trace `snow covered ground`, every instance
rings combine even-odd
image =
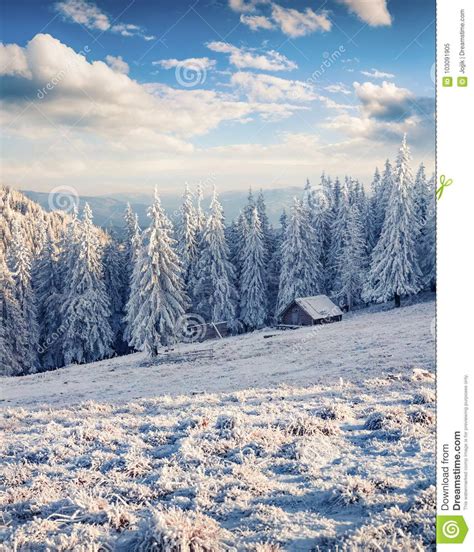
[[[0,468],[0,501],[4,526],[0,531],[0,549],[96,552],[103,550],[185,552],[214,552],[226,550],[250,550],[261,552],[322,550],[327,551],[434,550],[434,342],[431,331],[435,303],[431,301],[395,310],[371,309],[350,315],[343,322],[314,329],[280,332],[270,330],[214,342],[213,359],[149,366],[141,355],[64,369],[53,373],[1,380],[3,398],[1,429],[6,431],[0,450],[4,460]],[[180,346],[180,354],[210,347],[209,343]]]
[[[393,373],[403,373],[415,366],[434,370],[434,341],[432,329],[434,317],[434,300],[401,308],[381,311],[379,306],[345,315],[342,322],[291,331],[278,331],[270,329],[227,339],[180,345],[174,352],[184,358],[188,352],[206,351],[205,355],[213,358],[194,359],[191,355],[188,361],[176,362],[162,361],[156,365],[150,365],[142,353],[80,366],[73,366],[41,374],[0,379],[2,406],[32,406],[44,403],[53,406],[65,406],[88,400],[106,401],[116,403],[159,395],[191,394],[232,391],[256,387],[268,387],[284,383],[298,386],[338,383],[340,378],[354,382]]]

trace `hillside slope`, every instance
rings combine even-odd
[[[255,387],[267,387],[281,384],[302,385],[338,383],[341,378],[355,383],[370,378],[391,374],[403,374],[415,367],[434,370],[434,339],[431,331],[434,314],[434,300],[396,309],[380,311],[369,309],[345,316],[343,322],[292,331],[265,330],[221,340],[179,345],[174,352],[181,358],[172,362],[164,359],[152,366],[141,353],[81,366],[71,366],[57,371],[16,378],[1,378],[0,383],[2,389],[0,405],[31,406],[43,403],[54,405],[71,405],[86,400],[120,402],[153,396],[215,392],[228,392]],[[206,358],[194,359],[192,354],[203,350]]]
[[[379,311],[373,308],[346,317],[342,323],[293,331],[264,331],[220,341],[180,346],[181,357],[212,346],[215,356],[192,363],[183,361],[152,366],[140,355],[58,370],[47,374],[2,379],[3,405],[0,427],[6,434],[0,445],[0,516],[4,523],[0,531],[0,551],[19,550],[90,551],[201,550],[205,551],[294,552],[345,550],[352,552],[434,550],[435,530],[435,422],[434,341],[430,331],[435,307],[432,301],[395,310]]]

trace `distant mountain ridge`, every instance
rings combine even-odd
[[[95,224],[110,231],[120,231],[124,226],[123,216],[128,202],[137,214],[142,228],[148,226],[147,210],[152,201],[152,194],[136,193],[119,193],[97,196],[79,196],[79,207],[81,211],[87,201],[91,207],[93,212]],[[272,224],[277,225],[282,211],[290,207],[295,196],[301,196],[304,187],[287,187],[289,188],[263,190],[268,216]],[[247,200],[248,190],[243,191],[232,191],[219,193],[219,198],[224,209],[227,224],[238,217]],[[160,196],[164,208],[173,220],[176,216],[182,201],[181,192],[177,194],[164,194]],[[27,197],[36,202],[47,211],[52,211],[50,193],[23,190],[23,192]],[[205,196],[202,207],[207,208],[211,197]]]

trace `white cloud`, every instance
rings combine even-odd
[[[97,6],[84,0],[67,0],[56,3],[56,8],[58,12],[62,14],[65,18],[82,25],[89,29],[97,29],[103,31],[109,30],[111,26],[108,16],[101,12]]]
[[[261,15],[249,15],[241,14],[240,19],[241,23],[247,25],[251,30],[256,31],[259,29],[263,29],[270,30],[274,28],[274,25],[269,18]]]
[[[319,98],[310,84],[301,81],[284,79],[270,75],[245,72],[236,72],[231,79],[231,84],[246,94],[250,101],[278,102],[282,101],[299,102],[311,101]]]
[[[102,61],[88,62],[85,58],[50,35],[40,34],[18,51],[7,46],[8,51],[15,50],[23,63],[3,78],[2,88],[4,92],[0,120],[6,126],[11,126],[9,131],[26,136],[58,136],[58,129],[64,128],[72,135],[99,136],[108,143],[122,141],[126,143],[130,135],[146,135],[149,144],[154,136],[156,151],[163,147],[167,149],[174,145],[179,150],[192,147],[187,141],[196,136],[205,134],[219,126],[223,122],[245,122],[258,116],[266,120],[284,118],[302,108],[295,105],[266,102],[250,102],[240,101],[230,94],[219,93],[211,90],[187,89],[177,89],[158,83],[142,85],[133,80],[125,74],[115,71]]]
[[[137,25],[125,23],[121,23],[113,24],[107,15],[100,10],[95,4],[86,0],[63,0],[55,4],[56,9],[65,19],[82,25],[88,29],[93,30],[108,31],[119,34],[126,37],[138,36],[146,40],[151,40],[156,37],[146,34],[143,28]]]
[[[16,164],[9,162],[4,169],[4,179],[20,187],[48,192],[55,186],[65,182],[77,188],[80,194],[135,191],[151,191],[157,182],[160,192],[181,193],[186,180],[192,185],[198,181],[207,182],[218,185],[219,191],[241,189],[247,189],[250,183],[256,188],[262,187],[271,189],[292,186],[303,187],[307,177],[317,183],[322,170],[332,177],[348,174],[368,184],[372,177],[375,166],[382,166],[387,156],[396,155],[398,142],[374,141],[362,136],[331,142],[322,139],[319,132],[279,133],[274,144],[263,144],[258,141],[205,148],[195,147],[173,155],[171,146],[169,153],[158,151],[150,147],[146,134],[141,132],[131,137],[129,144],[120,144],[115,150],[93,147],[84,150],[85,157],[79,156],[68,143],[61,143],[50,152],[54,154],[54,162],[50,157],[40,156],[25,168],[24,160]],[[433,156],[425,144],[422,157],[419,156],[420,148],[413,147],[414,158],[413,167],[422,160],[429,166],[433,164]],[[408,135],[410,146],[414,145],[414,135],[411,131]]]
[[[346,112],[349,110],[353,110],[357,109],[357,105],[347,104],[341,104],[325,96],[319,96],[319,100],[329,109],[333,109],[342,112]]]
[[[386,0],[338,0],[339,2],[348,6],[349,10],[354,13],[363,21],[372,26],[387,26],[391,25],[392,19],[387,7],[387,4]]]
[[[425,150],[430,147],[434,134],[425,117],[414,109],[413,102],[429,110],[420,100],[392,89],[390,84],[384,83],[377,87],[370,83],[358,84],[357,97],[360,101],[360,115],[335,113],[328,123],[332,130],[343,135],[343,141],[331,143],[320,136],[324,131],[320,124],[314,133],[297,133],[277,135],[277,144],[252,143],[250,129],[243,144],[199,147],[199,138],[222,125],[241,125],[253,119],[278,120],[298,112],[306,114],[304,101],[310,101],[313,95],[330,109],[347,110],[355,106],[344,106],[318,95],[303,83],[265,75],[246,77],[234,86],[248,89],[248,99],[240,100],[234,92],[222,93],[210,90],[175,89],[160,83],[139,84],[127,75],[114,71],[103,61],[88,62],[86,58],[49,35],[38,35],[23,48],[17,45],[6,45],[0,48],[3,99],[0,111],[0,119],[5,135],[2,172],[3,182],[20,187],[47,191],[66,181],[82,194],[145,188],[158,182],[162,190],[175,191],[185,181],[216,175],[215,182],[223,189],[235,189],[249,185],[275,187],[303,184],[306,176],[317,178],[322,168],[334,175],[347,172],[361,179],[372,173],[375,165],[382,162],[389,153],[386,140],[408,130],[411,143],[416,137]],[[405,119],[393,122],[390,105],[397,97],[410,111]],[[292,85],[295,89],[292,96],[289,89]]]
[[[386,72],[380,71],[372,67],[371,71],[361,71],[361,74],[368,77],[377,79],[394,78],[395,76],[394,74]]]
[[[418,98],[409,90],[384,81],[380,86],[369,82],[361,83],[355,82],[354,87],[359,103],[359,113],[351,116],[346,112],[327,121],[326,127],[340,132],[352,138],[367,140],[383,143],[399,140],[404,133],[408,133],[412,141],[425,147],[432,146],[434,138],[434,98]]]
[[[190,58],[179,60],[174,58],[170,59],[165,59],[152,62],[153,65],[158,65],[166,69],[170,69],[178,67],[186,67],[190,69],[197,68],[201,70],[209,70],[215,67],[217,61],[207,58],[209,57],[202,57],[200,58]]]
[[[329,92],[334,93],[340,93],[346,95],[351,95],[352,91],[347,88],[344,84],[340,83],[339,84],[335,84],[327,86],[324,89]]]
[[[265,4],[269,3],[269,0],[229,0],[229,7],[234,11],[240,13],[247,13],[255,11],[255,7],[259,4]]]
[[[279,26],[281,30],[284,34],[293,38],[304,36],[318,30],[323,31],[329,31],[332,25],[325,12],[318,14],[314,12],[311,8],[307,8],[303,13],[291,8],[284,8],[276,4],[272,4],[272,17]]]
[[[31,73],[28,67],[28,62],[25,54],[23,48],[15,44],[5,44],[0,43],[0,75],[14,75],[26,78],[31,78]]]
[[[409,109],[409,101],[414,99],[414,94],[407,89],[398,87],[393,83],[384,81],[380,86],[369,82],[362,83],[354,82],[354,88],[357,96],[361,103],[361,110],[369,117],[384,119],[396,119],[402,117]]]
[[[215,52],[230,54],[229,62],[240,69],[249,68],[270,71],[289,71],[297,68],[296,64],[275,50],[270,50],[263,53],[258,53],[253,50],[243,48],[239,48],[230,44],[223,42],[214,41],[207,44],[208,48]]]
[[[129,72],[129,65],[125,62],[121,56],[117,56],[117,57],[111,55],[107,55],[106,57],[106,61],[109,66],[116,72],[126,74],[130,73]]]

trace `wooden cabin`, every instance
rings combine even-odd
[[[279,318],[281,325],[294,326],[308,326],[326,323],[337,322],[342,320],[342,310],[325,295],[318,295],[310,297],[297,298],[288,305],[280,314]]]
[[[202,339],[204,341],[206,340],[219,338],[220,339],[228,336],[230,333],[226,322],[220,322],[216,323],[210,323],[206,324],[206,331]]]
[[[199,324],[187,323],[183,329],[179,340],[185,342],[201,342],[213,339],[221,339],[228,336],[230,333],[226,322],[219,322],[217,323],[205,323]]]

